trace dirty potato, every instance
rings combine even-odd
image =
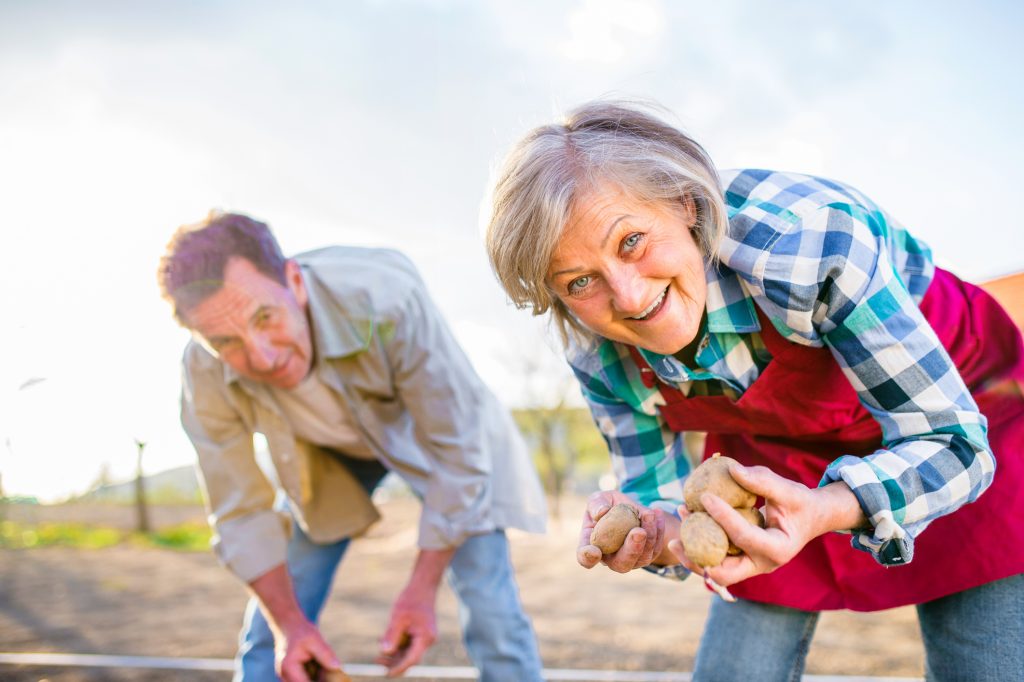
[[[687,558],[696,565],[703,567],[713,567],[718,565],[726,558],[729,541],[725,532],[717,522],[708,514],[704,512],[694,512],[689,515],[680,527],[680,536]]]
[[[614,506],[597,521],[591,533],[590,543],[598,547],[605,554],[611,554],[621,548],[629,531],[634,528],[640,526],[640,519],[637,510],[629,504],[619,503]]]
[[[736,461],[731,458],[715,453],[712,457],[704,461],[687,477],[683,490],[685,505],[690,512],[706,511],[700,501],[700,496],[706,492],[713,493],[725,501],[729,506],[739,509],[752,507],[756,500],[756,496],[741,486],[733,479],[728,470],[729,464]]]
[[[765,520],[761,512],[756,508],[742,508],[737,510],[750,524],[765,528]],[[729,541],[728,554],[732,556],[742,554],[743,550],[736,546],[731,539]]]

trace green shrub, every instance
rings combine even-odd
[[[211,531],[206,524],[196,522],[182,524],[145,534],[123,532],[114,528],[77,523],[51,523],[27,524],[11,521],[5,521],[0,524],[0,548],[11,549],[30,549],[55,546],[85,549],[101,549],[117,545],[127,541],[142,547],[155,547],[181,551],[205,551],[209,549]]]

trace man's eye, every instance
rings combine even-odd
[[[582,276],[575,279],[570,282],[568,288],[570,294],[574,294],[578,293],[588,285],[590,281],[590,276]]]

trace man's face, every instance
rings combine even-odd
[[[308,299],[299,267],[293,260],[286,263],[286,285],[281,284],[262,273],[246,259],[233,256],[225,266],[223,287],[188,311],[185,317],[189,326],[202,343],[222,361],[244,377],[279,388],[291,389],[307,376],[311,368],[313,356],[312,341],[306,310]]]

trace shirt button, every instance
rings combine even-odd
[[[883,563],[888,564],[900,564],[905,561],[900,550],[899,544],[895,539],[891,539],[884,542],[881,546],[879,551],[879,555]]]

